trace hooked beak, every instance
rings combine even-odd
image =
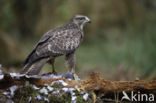
[[[90,20],[86,23],[91,23],[91,20]]]
[[[86,19],[87,23],[91,23],[91,21],[87,16]]]

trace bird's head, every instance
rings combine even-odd
[[[81,15],[77,15],[73,17],[72,20],[75,24],[77,24],[82,30],[84,25],[84,24],[89,23],[91,23],[91,21],[87,16]]]

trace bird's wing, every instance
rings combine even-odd
[[[38,48],[36,47],[42,43],[46,42],[52,35],[53,37],[54,32],[55,34],[55,28],[54,30],[50,30],[43,35],[39,41],[35,46],[35,48]]]
[[[81,39],[80,32],[78,29],[67,29],[61,30],[63,29],[57,29],[59,30],[55,30],[55,32],[46,32],[48,33],[44,35],[40,40],[33,51],[32,52],[28,57],[26,60],[27,62],[32,63],[40,59],[47,57],[53,56],[57,56],[65,54],[72,52],[79,46],[80,42],[80,37]]]
[[[43,35],[39,41],[35,46],[33,50],[28,56],[25,60],[23,64],[25,65],[29,62],[30,64],[33,60],[34,61],[35,58],[39,58],[38,57],[35,52],[37,47],[48,40],[52,35],[55,30],[51,30],[49,31]]]
[[[51,55],[51,53],[56,54],[68,54],[66,53],[71,52],[75,50],[79,45],[81,41],[81,33],[79,29],[69,29],[65,30],[62,30],[55,33],[54,36],[47,40],[48,44],[46,44],[48,45],[44,44],[45,49],[47,49],[46,51],[50,52]],[[42,47],[43,49],[43,44],[40,48],[39,46],[39,51]]]
[[[36,53],[42,57],[51,56],[57,56],[65,54],[72,52],[78,47],[80,43],[81,35],[80,30],[76,29],[70,29],[62,30],[63,29],[56,31],[47,41],[39,45],[38,46],[36,49]]]

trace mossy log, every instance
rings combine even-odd
[[[39,100],[33,99],[32,100],[33,96],[37,96],[38,92],[45,87],[46,89],[48,84],[49,85],[55,90],[58,90],[58,88],[64,88],[63,90],[66,88],[73,88],[75,89],[75,93],[74,93],[77,99],[77,103],[91,103],[98,102],[96,103],[113,102],[121,102],[125,103],[125,101],[128,102],[132,102],[130,97],[132,92],[136,94],[134,101],[135,101],[139,98],[140,102],[142,99],[142,102],[146,100],[147,101],[152,101],[156,100],[156,97],[150,97],[151,95],[156,96],[156,80],[146,81],[142,80],[132,81],[112,81],[106,80],[99,75],[99,73],[92,73],[89,77],[83,80],[73,80],[66,78],[52,78],[48,75],[54,75],[52,74],[47,74],[40,76],[31,76],[23,75],[3,74],[3,76],[0,80],[0,96],[4,98],[6,96],[4,92],[8,91],[9,88],[16,85],[17,86],[21,87],[20,89],[16,90],[14,98],[10,99],[16,101],[18,100],[27,102],[31,97],[31,103],[35,103]],[[58,93],[52,95],[46,94],[49,96],[45,96],[49,99],[48,100],[44,102],[60,103],[64,101],[66,103],[70,103],[73,97],[67,93],[61,91],[57,94]],[[65,85],[50,85],[53,83],[58,81],[62,81],[66,83]],[[39,88],[41,88],[38,90],[34,90],[32,89],[32,85],[34,85]],[[88,99],[86,101],[83,97],[85,93],[89,93],[87,94]],[[130,100],[126,100],[126,99],[122,97],[126,95],[123,94],[126,93]],[[147,96],[148,97],[141,98],[142,94],[146,94]],[[48,76],[46,79],[44,76]],[[26,85],[27,82],[30,85]],[[0,99],[1,103],[2,103],[2,99]],[[52,93],[48,91],[47,93]],[[42,95],[42,94],[43,93],[39,94]],[[38,97],[33,97],[36,98]]]

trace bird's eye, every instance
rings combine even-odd
[[[86,18],[81,17],[80,19],[80,17],[75,19],[80,20],[84,20]]]
[[[84,18],[80,18],[79,20],[84,20]]]

